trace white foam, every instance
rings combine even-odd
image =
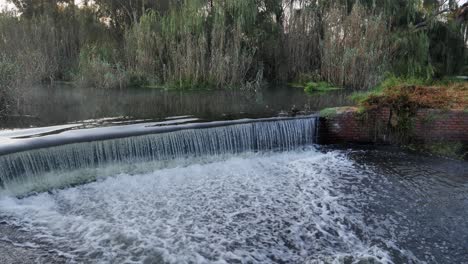
[[[168,127],[155,127],[155,133],[138,136],[128,137],[129,133],[146,131],[147,125],[140,124],[140,130],[136,127],[123,127],[102,128],[100,132],[96,134],[90,130],[72,131],[59,135],[53,135],[36,138],[1,146],[0,151],[18,151],[12,154],[0,155],[0,195],[3,193],[21,195],[48,190],[52,188],[69,187],[74,184],[86,183],[88,179],[92,181],[100,175],[101,167],[107,167],[111,164],[121,164],[117,166],[130,166],[138,162],[164,161],[190,157],[199,157],[240,153],[251,151],[291,150],[314,143],[316,128],[316,117],[282,120],[275,120],[251,122],[249,120],[228,122],[228,124],[217,122],[203,124],[216,127],[199,128],[193,129],[194,124],[188,124],[184,126],[174,126],[170,128],[177,131],[167,132]],[[62,145],[47,147],[51,144],[58,144]],[[109,140],[96,140],[101,137]],[[25,151],[20,151],[24,148],[31,150]],[[82,142],[85,138],[91,141]]]
[[[343,193],[340,188],[346,181],[346,174],[353,174],[358,177],[352,162],[338,152],[323,153],[310,149],[305,151],[260,154],[248,153],[219,160],[206,160],[185,166],[171,166],[135,175],[119,174],[89,184],[52,193],[44,193],[23,199],[7,197],[0,198],[0,215],[6,215],[11,223],[25,228],[39,240],[52,244],[55,249],[66,253],[76,262],[92,260],[107,263],[132,263],[165,261],[171,263],[225,263],[237,261],[244,263],[266,263],[278,261],[289,263],[340,263],[351,259],[353,263],[363,260],[391,263],[389,253],[358,235],[356,231],[365,232],[367,228],[358,214],[353,212],[352,199],[359,199],[359,194]]]

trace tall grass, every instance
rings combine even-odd
[[[301,79],[301,76],[308,75],[319,72],[321,65],[321,40],[322,20],[319,9],[311,6],[300,10],[294,10],[288,17],[285,27],[285,32],[282,38],[282,45],[285,62],[284,73],[280,74],[287,77],[284,79]],[[307,81],[318,81],[316,80],[304,80]]]
[[[329,26],[324,28],[324,33],[321,54],[322,61],[321,66],[321,76],[327,81],[336,85],[358,89],[367,89],[373,87],[381,81],[384,73],[389,69],[392,51],[389,39],[389,31],[386,22],[382,16],[370,13],[362,6],[357,3],[349,14],[342,8],[332,8],[324,19],[324,23]]]
[[[255,19],[255,4],[251,1],[243,1],[227,0],[212,7],[206,6],[203,1],[185,1],[183,5],[176,8],[174,6],[165,17],[151,11],[144,15],[138,24],[136,24],[127,32],[125,40],[126,60],[132,71],[146,74],[154,81],[171,86],[182,88],[204,85],[216,87],[224,87],[243,86],[249,79],[248,73],[251,69],[256,48],[246,34],[246,28],[250,28]]]
[[[15,17],[5,15],[0,17],[0,32],[2,41],[0,43],[0,53],[4,60],[12,61],[16,65],[16,69],[22,72],[22,78],[17,80],[26,84],[33,83],[47,79],[53,79],[56,71],[59,67],[58,60],[60,57],[56,47],[57,41],[55,28],[50,24],[50,19],[46,17],[42,18],[36,18],[30,23],[23,23]]]
[[[80,50],[91,43],[101,43],[110,41],[108,30],[98,19],[97,15],[90,9],[77,9],[73,5],[62,9],[55,15],[44,14],[25,18],[12,13],[0,13],[0,67],[1,71],[0,78],[0,108],[4,112],[19,103],[24,94],[30,91],[35,84],[52,82],[56,80],[72,80],[76,72],[80,72]],[[85,75],[97,73],[89,70]]]
[[[18,76],[17,75],[18,71],[15,64],[8,58],[4,56],[0,56],[0,116],[5,115],[10,108],[10,106],[14,101],[15,96],[16,92],[14,83]]]
[[[116,50],[111,46],[102,46],[90,45],[82,48],[80,52],[79,69],[78,73],[73,77],[80,87],[108,88],[125,88],[129,83],[129,75],[123,65],[115,58],[116,54]]]
[[[385,72],[390,71],[400,76],[429,78],[438,73],[454,74],[466,64],[461,62],[467,54],[460,39],[459,27],[448,28],[445,21],[437,21],[437,29],[414,31],[413,25],[426,17],[419,0],[399,1],[357,1],[351,0],[329,1],[303,0],[286,1],[280,0],[179,0],[163,2],[173,6],[159,13],[152,1],[142,1],[131,20],[119,27],[112,26],[123,12],[132,11],[118,9],[132,5],[113,5],[113,1],[96,1],[103,4],[112,4],[112,13],[92,6],[81,8],[71,5],[58,6],[50,12],[17,16],[13,14],[0,13],[0,55],[4,70],[12,71],[14,86],[26,87],[36,83],[58,80],[74,80],[78,85],[99,88],[110,88],[149,84],[179,88],[191,88],[200,87],[223,88],[241,87],[253,89],[265,79],[269,81],[290,81],[295,80],[320,82],[324,81],[337,86],[355,89],[365,89],[373,87],[382,80]]]

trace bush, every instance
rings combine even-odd
[[[381,81],[384,72],[388,70],[390,58],[392,51],[388,37],[390,31],[385,21],[384,17],[370,13],[364,7],[359,4],[355,4],[350,14],[343,8],[332,8],[327,15],[324,22],[326,26],[324,32],[321,56],[321,73],[322,79],[339,86],[362,90],[372,88]]]
[[[19,85],[74,78],[82,85],[99,87],[156,85],[177,88],[194,88],[203,87],[256,89],[264,77],[270,81],[326,82],[341,87],[363,90],[376,86],[385,77],[384,73],[390,71],[397,76],[427,79],[466,72],[465,23],[460,24],[453,14],[435,14],[429,5],[421,5],[421,0],[395,1],[327,1],[235,0],[210,1],[200,0],[171,0],[160,3],[168,8],[158,9],[159,1],[141,1],[141,5],[111,3],[115,1],[90,1],[89,5],[78,7],[72,4],[61,5],[59,1],[49,1],[47,12],[38,1],[29,1],[28,10],[20,15],[0,13],[0,55],[8,57],[23,74]],[[321,86],[311,85],[308,90],[319,90]]]
[[[352,100],[358,104],[362,104],[368,98],[382,95],[386,90],[391,89],[395,87],[406,86],[419,86],[430,85],[432,81],[420,78],[413,77],[411,78],[396,77],[395,75],[391,75],[385,79],[379,84],[370,90],[362,92],[355,92],[350,96],[351,100]]]
[[[163,16],[151,11],[141,17],[140,22],[136,24],[126,33],[125,38],[126,61],[132,72],[137,72],[166,86],[178,88],[192,88],[204,86],[225,87],[243,86],[257,76],[256,71],[253,67],[256,49],[246,36],[246,30],[255,20],[255,3],[251,1],[228,0],[224,5],[216,5],[205,12],[199,12],[203,5],[203,1],[186,1],[181,6],[173,7],[169,13]]]
[[[0,57],[0,117],[6,113],[10,109],[9,105],[14,97],[13,92],[13,83],[17,76],[16,77],[17,70],[14,64],[4,57]]]
[[[397,48],[395,57],[393,60],[392,70],[396,75],[410,78],[414,77],[428,79],[432,78],[434,74],[434,69],[430,61],[430,40],[425,32],[399,31],[393,34],[393,41]]]
[[[3,57],[0,57],[0,87],[4,88],[7,87],[11,86],[15,80],[17,76],[16,75],[18,71],[16,65],[7,58],[5,56],[1,56]]]
[[[334,90],[338,90],[342,88],[338,88],[326,82],[310,82],[308,83],[307,83],[304,89],[306,93],[321,92],[326,92]]]
[[[83,48],[80,54],[79,72],[75,77],[75,81],[77,81],[78,85],[83,87],[104,88],[122,88],[128,86],[130,82],[129,74],[121,64],[117,62],[112,62],[113,53],[111,49],[109,48],[93,46],[88,46],[90,47]]]

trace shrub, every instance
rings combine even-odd
[[[163,17],[152,11],[142,16],[141,20],[130,29],[125,36],[126,62],[133,72],[138,72],[170,87],[183,88],[191,88],[203,86],[226,87],[241,86],[254,79],[257,75],[253,66],[256,49],[247,37],[245,30],[255,21],[255,3],[251,1],[240,1],[228,0],[222,5],[217,5],[202,13],[203,1],[185,1],[182,6],[174,7]]]
[[[379,96],[383,94],[387,89],[391,89],[395,87],[406,86],[413,86],[417,85],[419,86],[430,85],[432,81],[428,80],[414,77],[410,78],[397,77],[394,75],[390,75],[379,84],[370,90],[361,92],[354,92],[349,98],[358,104],[362,104],[367,98],[374,96]]]
[[[17,70],[15,66],[12,62],[8,61],[8,59],[2,56],[0,59],[0,117],[6,113],[9,109],[9,106],[13,98],[14,98],[12,86],[14,81],[16,77]]]
[[[77,81],[78,85],[83,87],[104,88],[122,88],[127,86],[130,82],[129,74],[121,64],[117,62],[112,62],[112,52],[110,48],[93,46],[90,46],[83,49],[80,54],[79,72],[75,77],[75,81]]]
[[[396,52],[392,67],[395,74],[401,76],[408,77],[406,78],[417,77],[427,79],[433,78],[434,73],[434,69],[430,62],[430,40],[425,32],[413,32],[408,30],[406,31],[399,31],[393,34],[392,39],[396,48]]]
[[[326,92],[334,90],[338,90],[342,88],[338,88],[326,82],[310,82],[308,83],[307,83],[304,89],[306,93],[321,92]]]
[[[381,81],[384,72],[388,70],[390,57],[392,51],[388,37],[389,30],[385,21],[384,17],[370,13],[360,4],[355,4],[350,14],[343,8],[332,8],[327,15],[324,22],[325,24],[321,56],[322,61],[321,66],[321,71],[322,79],[339,86],[357,89],[368,89],[373,87]]]
[[[297,82],[304,83],[308,81],[318,81],[323,78],[319,75],[321,64],[321,49],[322,15],[320,9],[306,6],[303,10],[295,10],[289,17],[286,22],[286,29],[287,31],[281,39],[282,51],[284,55],[284,59],[280,61],[281,65],[283,69],[277,73],[281,79],[295,80]]]

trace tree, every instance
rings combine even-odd
[[[38,15],[51,14],[55,15],[58,12],[60,5],[74,5],[74,0],[8,0],[15,5],[18,10],[23,16],[27,18],[31,18]]]
[[[98,14],[102,17],[106,17],[110,19],[110,23],[115,29],[122,30],[130,25],[138,22],[141,16],[149,10],[154,10],[160,13],[164,13],[169,10],[170,6],[173,2],[177,2],[177,0],[94,0],[96,6]]]

